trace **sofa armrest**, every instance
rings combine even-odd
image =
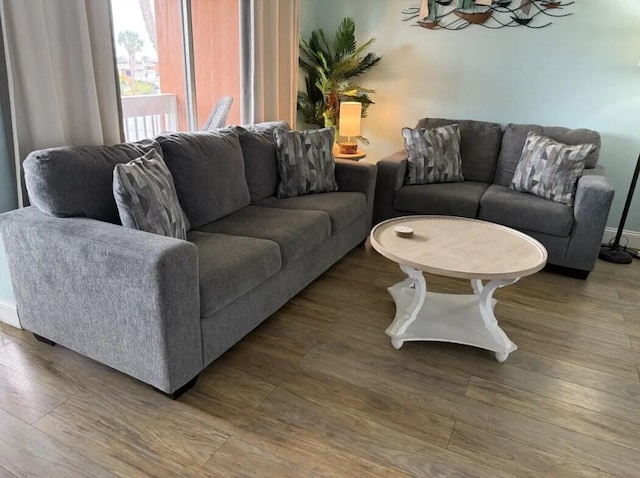
[[[371,228],[371,223],[373,211],[377,171],[376,165],[370,163],[347,160],[336,159],[335,175],[339,191],[358,192],[365,194],[367,200],[368,216],[368,227]]]
[[[6,250],[21,325],[26,329],[150,384],[169,394],[179,388],[199,373],[203,366],[200,316],[197,247],[188,242],[131,229],[87,218],[59,218],[46,215],[33,206],[0,215],[0,227]]]
[[[598,167],[593,169],[585,170],[585,174],[578,181],[574,204],[574,225],[566,256],[566,262],[570,264],[577,269],[588,271],[592,270],[598,255],[611,205],[614,195],[614,190],[610,182],[603,174],[605,168]]]
[[[396,191],[401,188],[404,183],[407,169],[407,153],[404,149],[380,160],[377,164],[378,168],[375,197],[373,221],[376,224],[392,217],[395,215],[394,200]]]

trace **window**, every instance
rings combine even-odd
[[[235,98],[227,123],[239,123],[240,116],[239,33],[238,0],[111,0],[118,69],[120,79],[122,111],[126,140],[131,141],[153,137],[163,132],[197,130],[201,128],[219,98],[227,94]],[[191,29],[192,50],[185,62],[185,43],[190,46],[188,29]],[[191,14],[186,26],[182,13]],[[193,82],[187,81],[192,76]]]
[[[228,95],[233,97],[234,101],[227,122],[229,124],[240,124],[240,65],[239,0],[191,0],[195,77],[198,128],[202,127],[214,106],[220,97]]]

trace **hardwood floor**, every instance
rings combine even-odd
[[[500,365],[488,352],[458,345],[415,342],[395,351],[384,331],[395,311],[386,288],[404,277],[396,265],[366,247],[359,247],[342,260],[202,373],[197,386],[174,402],[143,384],[65,349],[37,343],[29,333],[2,325],[0,338],[0,477],[288,477],[640,477],[640,260],[626,266],[599,262],[587,282],[543,271],[497,292],[496,317],[519,349]],[[427,276],[430,291],[469,292],[467,281]]]

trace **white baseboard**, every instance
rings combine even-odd
[[[4,300],[0,299],[0,321],[1,321],[10,325],[17,328],[21,328],[15,304],[8,302]]]
[[[627,230],[623,230],[621,242],[620,242],[622,246],[627,246],[631,247],[635,249],[640,249],[640,232],[636,231]],[[615,238],[617,232],[617,228],[606,227],[603,236],[603,243],[607,244]],[[625,240],[625,237],[628,241],[628,244]]]

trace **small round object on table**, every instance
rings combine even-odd
[[[414,229],[410,227],[406,226],[397,226],[393,228],[395,235],[402,238],[409,238],[413,236],[414,234]]]

